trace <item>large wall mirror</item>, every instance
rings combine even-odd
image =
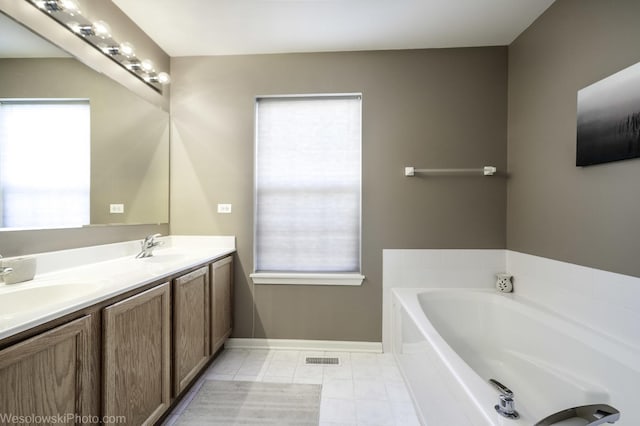
[[[135,94],[110,78],[95,71],[0,12],[0,229],[33,229],[112,224],[156,224],[168,222],[169,198],[169,113]]]

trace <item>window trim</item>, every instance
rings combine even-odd
[[[253,264],[250,276],[254,284],[267,285],[271,284],[298,285],[327,285],[360,286],[366,277],[362,273],[362,195],[363,191],[362,168],[362,122],[363,110],[362,106],[363,94],[359,92],[346,93],[319,93],[303,94],[257,95],[254,99],[254,141],[253,152],[254,156],[253,177]],[[335,99],[346,98],[356,98],[360,100],[360,142],[361,146],[360,153],[360,164],[359,219],[359,247],[358,272],[339,273],[296,272],[270,272],[256,271],[257,247],[257,229],[258,217],[257,200],[258,176],[257,172],[258,164],[258,115],[259,101],[263,99],[288,99],[290,98],[313,99],[331,98]]]
[[[318,285],[341,286],[361,286],[366,276],[358,273],[289,273],[283,272],[279,273],[263,272],[250,273],[250,277],[254,284],[263,285]]]

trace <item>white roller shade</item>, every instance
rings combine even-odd
[[[361,130],[361,96],[338,96],[260,98],[257,103],[256,158],[256,219],[255,263],[257,272],[281,271],[286,272],[360,272]]]

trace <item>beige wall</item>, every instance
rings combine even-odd
[[[504,176],[485,177],[403,177],[403,166],[430,167],[479,167],[490,164],[504,170],[506,166],[507,51],[504,47],[487,48],[186,58],[172,58],[171,232],[181,234],[231,234],[237,236],[235,336],[370,341],[381,341],[382,248],[505,248],[506,183]],[[334,92],[363,92],[363,216],[362,267],[367,278],[361,287],[332,287],[271,285],[253,286],[247,275],[252,272],[254,101],[258,95]],[[233,203],[232,215],[216,214],[216,203]]]
[[[636,0],[601,1],[597,0],[559,0],[509,47],[509,88],[508,161],[509,165],[507,245],[509,249],[640,277],[640,228],[638,221],[640,214],[640,160],[636,159],[582,168],[575,167],[576,137],[576,98],[578,90],[639,61],[638,41],[640,37],[640,2]]]

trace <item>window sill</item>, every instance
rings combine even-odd
[[[361,286],[365,277],[357,273],[328,273],[324,274],[320,273],[255,273],[249,274],[254,284],[263,285],[319,285],[342,286]]]

